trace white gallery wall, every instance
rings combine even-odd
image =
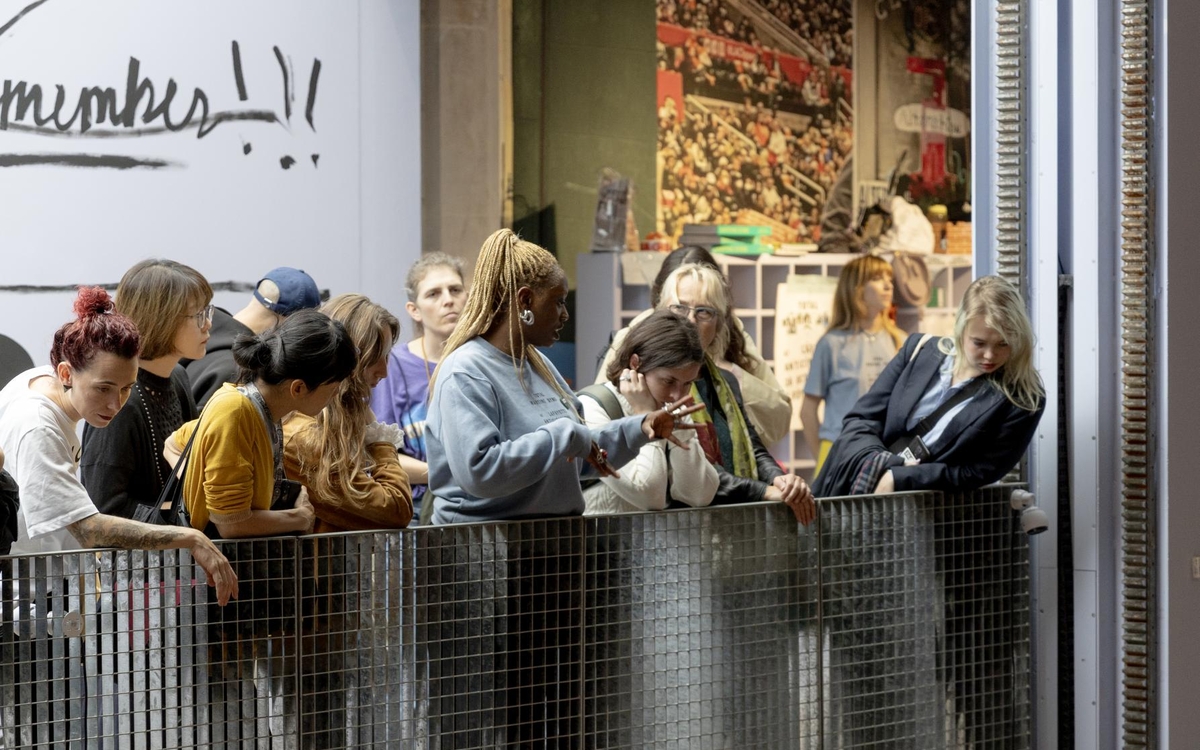
[[[329,292],[362,291],[399,314],[403,305],[402,274],[420,252],[419,9],[417,0],[207,0],[201,3],[172,0],[0,0],[0,332],[21,344],[39,365],[44,361],[54,329],[69,318],[74,284],[114,285],[128,266],[147,257],[169,257],[197,268],[212,282],[254,283],[268,269],[282,264],[305,268]],[[237,311],[246,293],[219,292],[215,302]]]

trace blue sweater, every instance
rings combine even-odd
[[[583,407],[573,395],[566,401],[526,363],[524,369],[525,389],[518,380],[510,357],[481,338],[471,339],[443,360],[437,373],[426,426],[430,492],[436,496],[433,520],[438,524],[582,514],[584,502],[579,481],[581,471],[592,471],[586,460],[593,439],[608,452],[611,465],[621,466],[633,459],[647,439],[641,429],[642,415],[615,420],[594,432],[578,419]],[[563,393],[573,393],[559,374],[549,365]]]

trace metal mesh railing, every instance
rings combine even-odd
[[[924,493],[822,500],[820,525],[800,529],[783,506],[771,504],[221,543],[241,577],[241,599],[222,610],[212,602],[202,575],[185,552],[92,552],[0,558],[0,747],[76,748],[757,748],[1028,748],[1030,717],[1028,551],[1003,487],[958,496]]]

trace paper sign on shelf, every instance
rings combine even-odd
[[[792,431],[804,429],[799,413],[804,399],[804,388],[815,346],[828,327],[838,278],[821,275],[791,275],[785,283],[779,284],[777,288],[774,345],[774,364],[776,377],[792,401]]]

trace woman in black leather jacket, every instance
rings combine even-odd
[[[779,501],[787,504],[801,523],[808,524],[815,516],[815,504],[809,487],[799,475],[785,473],[763,445],[752,423],[746,418],[737,373],[717,366],[713,353],[723,352],[729,335],[725,322],[732,305],[727,285],[719,272],[705,264],[685,264],[676,269],[664,282],[659,306],[691,320],[697,327],[706,356],[698,378],[692,385],[692,394],[696,403],[703,403],[706,410],[692,415],[701,445],[718,472],[719,484],[713,505],[763,501]]]

